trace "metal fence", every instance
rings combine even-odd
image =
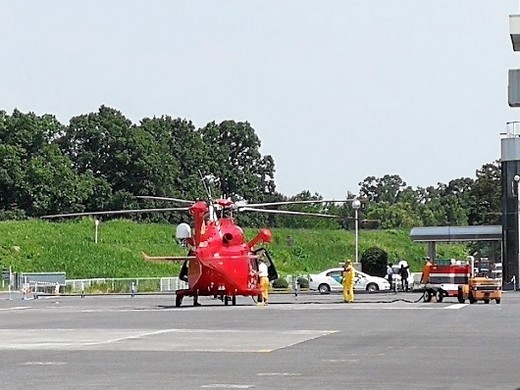
[[[65,279],[60,272],[59,279],[45,280],[40,278],[26,277],[12,278],[19,282],[11,284],[11,289],[15,291],[20,291],[24,289],[29,289],[33,292],[43,292],[50,293],[56,291],[56,284],[59,284],[59,293],[64,293],[81,294],[79,293],[94,294],[110,293],[155,292],[166,293],[188,288],[188,284],[177,277],[159,277],[137,278],[103,278]],[[302,279],[309,280],[308,275],[289,275],[283,278],[287,281],[287,288],[283,290],[292,291],[298,288],[304,290],[306,286],[300,286],[296,281]],[[2,281],[0,284],[0,290],[7,290],[9,282]]]
[[[66,280],[65,285],[65,292],[74,293],[121,293],[144,292],[173,292],[178,289],[188,288],[188,284],[177,277],[157,277],[155,278],[102,278]]]
[[[177,277],[159,277],[155,278],[101,278],[79,279],[73,279],[65,281],[64,293],[97,293],[95,294],[107,293],[158,292],[165,293],[188,288],[188,284]],[[308,280],[308,275],[289,275],[284,278],[288,285],[287,289],[291,291],[301,287],[295,282],[302,278]]]

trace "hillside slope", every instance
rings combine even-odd
[[[99,227],[98,243],[94,243],[95,225],[92,219],[85,218],[80,221],[59,223],[36,220],[28,221],[0,221],[0,266],[12,266],[13,272],[50,272],[65,271],[68,278],[121,277],[147,277],[177,275],[181,264],[157,264],[144,262],[140,253],[145,252],[152,255],[185,255],[186,250],[173,241],[174,227],[166,224],[141,224],[126,220],[115,220],[102,223]],[[344,258],[355,258],[355,237],[353,231],[335,230],[314,230],[272,229],[273,242],[268,246],[280,274],[306,274],[337,266]],[[390,261],[395,262],[405,258],[411,265],[412,272],[420,270],[421,259],[426,253],[426,245],[414,243],[409,239],[409,231],[392,230],[386,231],[370,231],[360,230],[359,235],[359,255],[369,247],[377,246],[388,252]],[[438,256],[446,258],[456,257],[460,258],[466,255],[464,245],[438,245]],[[246,229],[244,234],[251,239],[258,231]]]

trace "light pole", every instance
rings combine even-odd
[[[361,202],[357,199],[356,199],[352,201],[352,208],[354,209],[355,215],[355,260],[356,266],[359,262],[359,258],[358,251],[359,246],[358,241],[358,210],[359,210],[361,206]],[[520,176],[519,179],[520,181]]]
[[[520,276],[520,191],[520,175],[516,174],[513,178],[516,185],[517,210],[517,240],[518,260],[517,273],[514,275],[515,281],[513,288],[516,290],[516,282],[519,278],[516,277],[517,275]],[[513,194],[515,189],[513,187]]]
[[[99,220],[97,219],[95,219],[95,244],[99,243],[98,242],[98,234]]]

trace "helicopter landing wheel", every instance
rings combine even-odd
[[[233,295],[232,298],[232,305],[235,306],[236,306],[236,295]]]
[[[224,305],[227,306],[228,306],[230,298],[229,296],[224,296]]]
[[[183,297],[182,295],[176,295],[175,303],[175,307],[180,307],[182,303]]]

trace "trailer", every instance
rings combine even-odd
[[[470,265],[466,264],[450,264],[443,264],[435,263],[430,265],[429,268],[428,277],[424,286],[424,302],[431,302],[434,297],[437,302],[442,302],[445,297],[458,297],[459,286],[468,283],[470,272]]]
[[[475,267],[474,257],[469,256],[467,262],[460,261],[430,264],[423,274],[426,278],[424,286],[424,302],[431,302],[434,297],[437,302],[442,302],[445,297],[456,297],[459,303],[464,303],[467,299],[471,305],[478,301],[482,301],[486,304],[493,300],[500,305],[502,294],[502,283],[501,278],[495,278],[489,266],[485,271]]]

